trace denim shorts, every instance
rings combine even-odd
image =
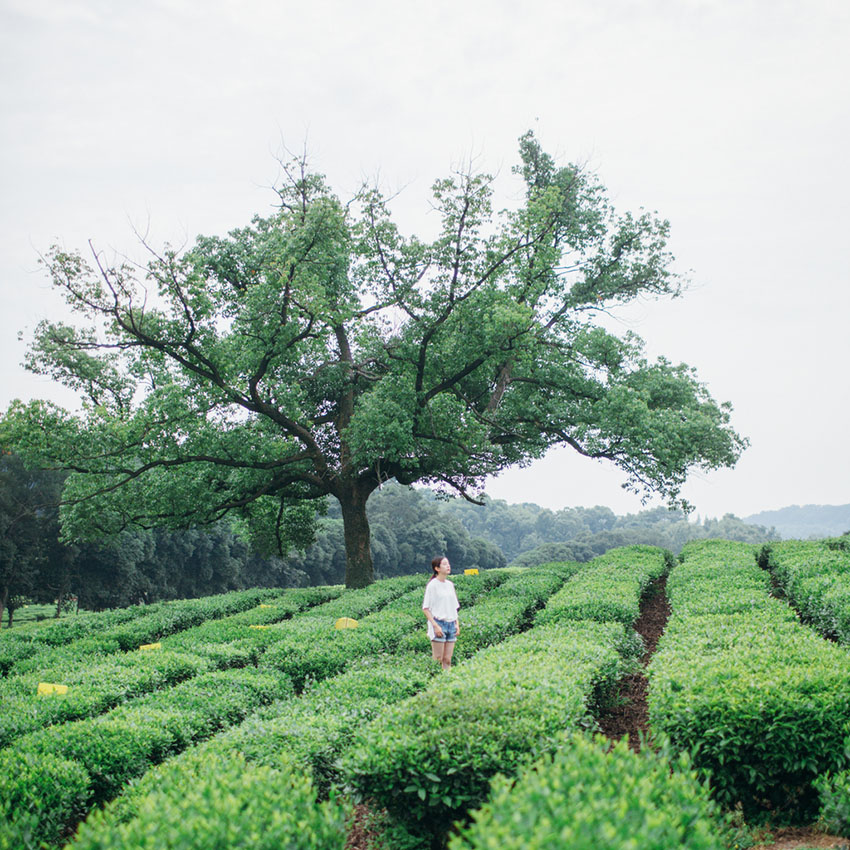
[[[432,638],[432,641],[439,642],[454,642],[457,640],[458,626],[458,621],[448,621],[435,618],[435,622],[439,625],[443,633],[443,637],[436,637]]]

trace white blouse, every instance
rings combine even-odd
[[[454,585],[448,579],[444,581],[434,579],[429,581],[426,587],[422,609],[429,609],[435,618],[448,621],[458,620],[457,613],[459,605]]]

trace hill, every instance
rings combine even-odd
[[[805,539],[838,536],[850,530],[850,504],[843,505],[822,505],[788,506],[777,510],[763,511],[744,518],[747,523],[773,527],[784,539]]]

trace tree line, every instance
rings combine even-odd
[[[27,601],[57,604],[57,614],[69,597],[86,609],[98,609],[177,598],[188,598],[257,586],[284,587],[343,583],[346,569],[345,537],[340,507],[331,501],[310,545],[282,556],[258,551],[238,528],[225,522],[194,529],[124,530],[101,542],[63,542],[60,535],[60,496],[64,475],[58,472],[27,469],[17,455],[0,455],[0,622],[5,609],[11,621],[15,608]],[[659,508],[619,518],[607,507],[576,507],[552,511],[533,504],[511,505],[503,501],[486,499],[483,505],[440,497],[431,490],[387,483],[375,492],[368,506],[375,574],[381,578],[420,572],[426,577],[432,556],[446,554],[457,570],[498,568],[510,563],[528,565],[555,560],[587,560],[614,547],[635,543],[659,545],[677,552],[690,539],[714,536],[757,543],[780,538],[774,530],[746,524],[732,516],[690,523],[682,512]]]

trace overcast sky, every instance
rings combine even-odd
[[[48,397],[68,404],[68,395],[20,368],[29,334],[40,317],[61,315],[61,307],[36,261],[57,240],[69,248],[96,246],[138,256],[132,229],[148,230],[152,243],[190,244],[198,233],[221,234],[271,209],[281,145],[301,150],[306,141],[315,164],[345,197],[366,177],[403,191],[396,208],[407,231],[428,231],[429,185],[471,154],[509,191],[519,135],[533,127],[547,149],[596,171],[619,210],[655,209],[672,223],[671,248],[692,286],[680,300],[643,303],[617,315],[615,325],[645,338],[649,354],[693,365],[716,399],[733,402],[735,428],[752,442],[735,470],[692,477],[684,492],[702,516],[746,515],[791,504],[850,503],[850,5],[842,0],[543,0],[361,1],[151,0],[124,4],[106,0],[0,0],[0,255],[2,379],[0,410],[14,398]],[[603,504],[622,514],[642,509],[639,500],[621,489],[621,474],[564,450],[526,469],[506,472],[487,488],[492,497],[552,507]]]

